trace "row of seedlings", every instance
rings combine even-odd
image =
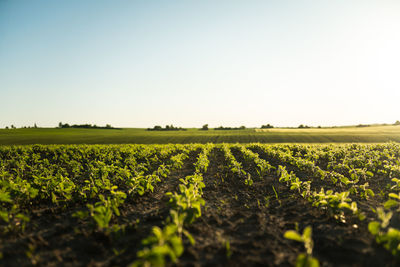
[[[205,201],[202,197],[204,185],[203,180],[203,174],[207,171],[209,163],[208,155],[214,146],[212,144],[202,145],[202,150],[194,164],[195,170],[193,174],[181,179],[177,191],[173,192],[168,192],[170,207],[170,214],[166,219],[162,228],[154,226],[150,235],[142,241],[143,249],[137,252],[137,260],[132,263],[131,266],[164,266],[168,260],[175,264],[184,251],[183,241],[183,237],[187,238],[193,245],[195,241],[191,235],[186,229],[186,226],[194,222],[194,220],[201,216],[201,207],[205,205]]]

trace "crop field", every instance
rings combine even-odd
[[[272,145],[256,143],[240,144],[208,144],[124,145],[39,145],[0,146],[0,266],[40,265],[45,266],[207,266],[322,266],[399,266],[400,248],[400,145],[395,143],[377,144],[282,144]]]
[[[385,126],[352,127],[316,128],[303,129],[293,128],[256,129],[250,128],[242,130],[212,130],[204,131],[192,128],[185,131],[147,131],[146,129],[138,128],[106,129],[37,128],[15,129],[0,129],[0,145],[52,144],[166,144],[173,143],[178,144],[201,143],[250,143],[254,142],[269,143],[361,143],[400,142],[400,125],[387,125]]]

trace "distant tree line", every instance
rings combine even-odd
[[[59,121],[58,128],[80,128],[97,129],[118,129],[120,128],[115,128],[110,125],[111,124],[106,124],[106,126],[98,126],[94,124],[94,125],[88,124],[84,124],[76,125],[78,124],[69,125],[68,123],[62,124],[64,123],[60,122]]]
[[[157,125],[152,128],[149,128],[146,130],[151,131],[186,131],[187,129],[180,127],[175,127],[171,124],[172,125],[166,125],[165,128],[161,128],[163,127]]]
[[[366,124],[360,124],[355,127],[369,127],[374,125]],[[400,121],[398,120],[394,123],[392,124],[394,125],[400,125]],[[384,124],[380,124],[378,125],[382,125],[384,126],[389,125],[385,123]]]
[[[225,127],[221,126],[217,128],[214,128],[214,130],[243,130],[247,128],[245,126],[235,127]]]
[[[61,121],[56,128],[78,128],[101,129],[122,129],[113,127],[109,124],[106,124],[106,126],[100,126],[88,124],[82,124],[78,125],[76,124],[70,125],[67,123],[63,124]],[[175,127],[172,125],[167,125],[163,128],[157,125],[152,128],[146,129],[149,131],[186,131],[187,129],[180,127]],[[225,127],[221,126],[213,130],[242,130],[247,128],[245,126],[235,127]],[[400,125],[400,120],[398,120],[392,124],[373,124],[377,126],[380,125],[386,126],[384,125]],[[262,129],[274,128],[274,126],[270,124],[266,124],[261,126],[261,130]],[[296,128],[302,129],[313,128],[313,127],[306,125],[301,124]],[[22,126],[19,128],[39,128],[35,122],[33,126]],[[18,129],[13,124],[9,126],[5,126],[5,129]],[[204,124],[200,130],[209,130],[208,124]],[[373,125],[367,124],[360,124],[355,127],[368,127]],[[322,128],[320,125],[316,128]],[[331,126],[335,128],[340,126]]]
[[[19,127],[22,129],[31,128],[38,128],[37,124],[35,122],[33,126],[23,126]],[[9,126],[5,126],[5,129],[11,129],[9,128],[14,129],[17,129],[17,127],[12,124],[11,123],[10,128]]]

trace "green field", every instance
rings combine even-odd
[[[208,143],[206,142],[219,143],[225,142],[232,143],[247,143],[251,142],[272,143],[364,143],[390,142],[388,141],[400,142],[400,125],[395,126],[346,127],[328,128],[295,129],[285,128],[278,128],[261,130],[255,129],[220,131],[213,130],[205,131],[201,131],[197,129],[189,129],[186,131],[176,131],[162,132],[150,131],[140,128],[108,129],[68,129],[46,128],[14,129],[0,129],[0,145],[41,144],[127,144],[131,143],[138,144],[193,143]]]

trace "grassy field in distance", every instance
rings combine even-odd
[[[361,143],[370,143],[394,141],[395,142],[400,142],[400,125],[394,126],[390,125],[388,126],[352,127],[320,128],[299,129],[292,128],[255,129],[251,128],[243,130],[213,130],[203,131],[196,129],[189,129],[186,131],[148,131],[142,128],[102,129],[78,129],[38,128],[16,129],[0,129],[0,145],[43,144],[125,144],[129,143],[144,144],[187,143],[206,143],[208,142],[219,143],[225,142],[230,143],[247,143],[251,142],[274,143],[346,143],[350,142]]]

